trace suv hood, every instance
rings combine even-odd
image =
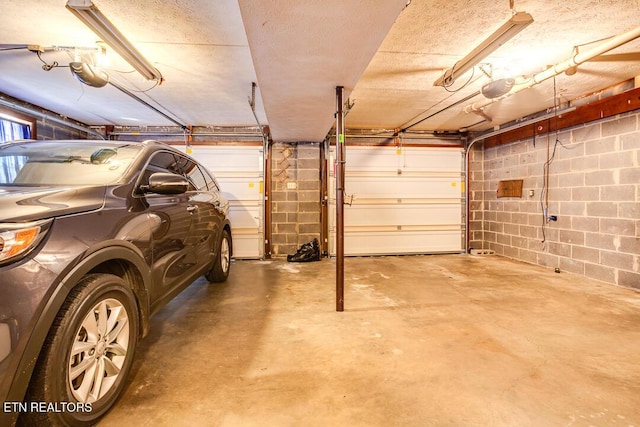
[[[31,221],[65,215],[73,214],[98,209],[103,206],[104,202],[106,187],[102,186],[76,187],[14,187],[2,186],[0,190],[0,222],[18,222]]]

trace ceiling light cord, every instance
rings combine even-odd
[[[452,90],[448,89],[455,83],[455,80],[451,80],[449,84],[443,84],[443,86],[442,86],[447,92],[451,93],[455,93],[463,89],[471,83],[475,75],[475,66],[474,68],[473,66],[471,75],[467,81],[460,87],[456,89]],[[456,69],[455,68],[455,64],[453,69],[452,70]]]
[[[146,89],[135,89],[127,88],[127,90],[133,93],[145,93],[150,91],[159,85],[160,85],[160,81],[158,80],[154,80],[152,86]],[[118,73],[127,73],[129,72],[125,72],[115,71]]]
[[[55,61],[50,64],[43,60],[41,56],[41,51],[37,51],[35,52],[39,60],[43,63],[42,68],[45,71],[51,71],[53,68],[60,67],[59,62]]]

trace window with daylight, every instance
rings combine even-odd
[[[7,119],[4,115],[0,115],[0,144],[10,141],[24,139],[28,139],[32,138],[32,128],[33,124]],[[18,172],[27,161],[27,157],[4,156],[0,156],[0,179],[3,182],[13,182]]]
[[[27,139],[31,139],[31,127],[30,125],[5,119],[0,117],[0,143],[14,140]]]

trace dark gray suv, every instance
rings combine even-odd
[[[229,207],[215,179],[202,165],[173,147],[157,142],[79,141],[23,141],[0,144],[0,398],[3,402],[0,425],[22,424],[53,425],[91,425],[107,412],[124,388],[138,339],[147,333],[150,316],[198,277],[204,274],[211,283],[227,280],[232,253],[231,227],[227,216]]]

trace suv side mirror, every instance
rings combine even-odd
[[[148,192],[167,195],[176,194],[181,194],[187,192],[189,187],[189,181],[183,176],[171,173],[159,172],[155,172],[149,178],[148,185],[141,185],[140,188],[143,192],[148,193]]]

